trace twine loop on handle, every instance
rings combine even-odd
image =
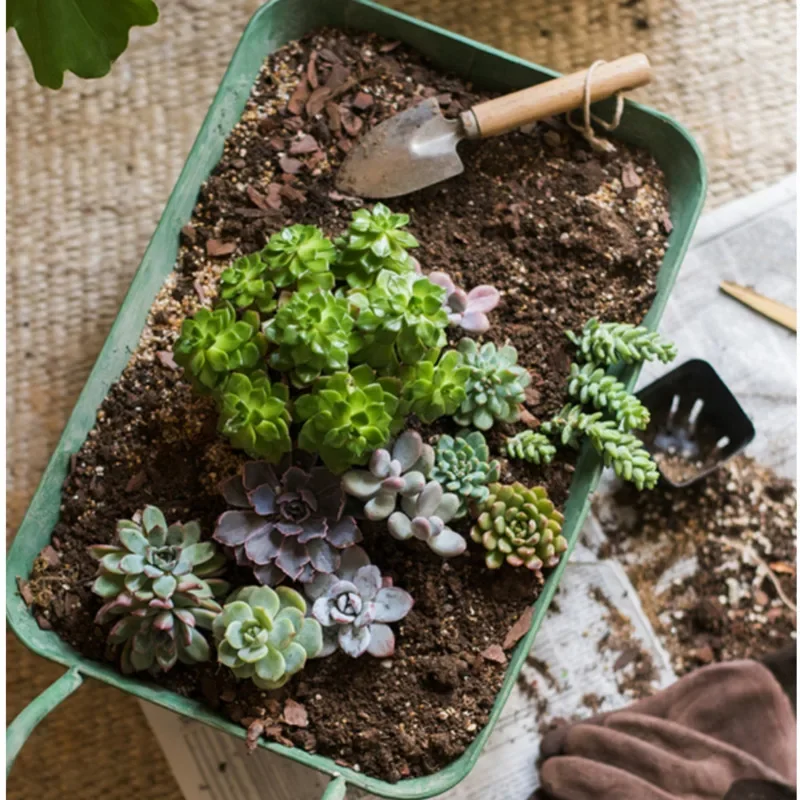
[[[624,108],[624,100],[621,93],[616,93],[616,108],[612,120],[608,122],[591,113],[591,82],[593,73],[596,67],[606,63],[604,60],[597,60],[591,64],[587,71],[584,83],[583,106],[582,105],[583,119],[582,124],[575,123],[572,118],[573,110],[566,115],[566,122],[575,130],[581,133],[595,151],[612,153],[617,150],[610,141],[596,135],[592,126],[593,122],[609,132],[613,131],[619,126]]]

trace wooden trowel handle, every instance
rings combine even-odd
[[[580,106],[583,100],[587,70],[578,72],[478,104],[462,114],[466,134],[469,138],[486,137],[502,134],[522,125],[547,117],[570,111]],[[591,102],[605,99],[620,91],[629,90],[649,83],[652,77],[650,64],[646,55],[638,52],[595,67],[591,80]]]

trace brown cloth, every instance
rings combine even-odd
[[[736,783],[736,792],[747,787],[746,781],[767,781],[776,785],[775,792],[796,782],[795,722],[790,702],[769,670],[760,664],[749,660],[708,666],[695,671],[663,691],[623,709],[548,732],[542,742],[541,783],[547,797],[556,800],[722,800]],[[779,797],[787,795],[765,794],[752,797]]]

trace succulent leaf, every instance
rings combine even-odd
[[[481,334],[486,332],[490,327],[490,323],[487,313],[493,310],[500,301],[500,293],[495,287],[487,285],[480,285],[467,292],[456,287],[450,276],[443,272],[432,272],[428,277],[430,281],[445,289],[449,320],[451,325],[458,326],[469,333]]]
[[[628,392],[623,383],[590,361],[581,366],[575,363],[571,364],[568,387],[569,394],[583,405],[591,404],[598,410],[608,409],[615,416],[620,428],[625,431],[646,428],[650,420],[650,414],[647,408],[640,402],[636,396]]]
[[[637,326],[627,323],[612,322],[602,323],[593,317],[585,325],[580,335],[568,330],[565,334],[577,348],[579,357],[583,360],[602,365],[612,365],[620,361],[630,364],[645,361],[659,360],[667,364],[677,356],[677,349],[674,344],[665,340],[655,331],[650,331],[643,326]]]
[[[530,430],[525,430],[506,440],[502,448],[503,454],[511,458],[527,461],[538,465],[551,463],[556,453],[556,448],[543,433]]]
[[[550,420],[543,423],[538,430],[544,435],[557,437],[562,445],[578,448],[581,435],[585,434],[588,428],[602,418],[602,412],[587,414],[579,405],[567,404]]]
[[[594,423],[588,427],[586,432],[595,450],[603,457],[604,463],[607,467],[612,467],[617,476],[626,481],[632,482],[638,489],[653,489],[659,481],[658,467],[640,440],[634,434],[620,430],[614,422],[604,421]]]

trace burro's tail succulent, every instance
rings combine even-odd
[[[466,548],[466,541],[461,535],[449,528],[447,524],[456,514],[460,505],[460,499],[458,495],[449,492],[445,493],[440,483],[431,480],[424,488],[420,494],[415,497],[404,497],[401,502],[401,510],[394,512],[388,519],[388,530],[395,539],[406,540],[413,537],[426,542],[432,551],[445,558],[461,555]]]
[[[264,586],[243,587],[232,595],[212,625],[220,663],[231,669],[238,679],[251,679],[257,687],[267,690],[278,689],[304,667],[307,659],[317,657],[322,651],[322,633],[320,625],[316,620],[306,616],[307,607],[303,596],[288,587],[279,587],[275,590]]]
[[[366,502],[363,511],[369,520],[386,519],[395,510],[398,497],[417,496],[422,490],[434,459],[432,446],[423,443],[421,435],[414,431],[406,431],[397,440],[391,450],[379,449],[373,452],[367,469],[352,469],[342,476],[342,486],[346,493]]]
[[[636,396],[628,392],[623,383],[593,363],[589,362],[581,366],[575,363],[571,364],[568,386],[568,393],[583,404],[591,404],[598,409],[607,409],[612,413],[623,430],[640,429],[646,428],[650,420],[650,414],[647,408],[640,402]]]
[[[552,567],[558,563],[560,554],[567,549],[566,539],[560,534],[564,517],[554,507],[543,487],[528,488],[517,482],[511,485],[491,484],[489,495],[479,509],[479,516],[470,533],[472,540],[482,544],[487,551],[485,564],[492,569],[499,568],[504,562],[514,567],[523,566],[533,571],[539,571],[544,567]]]
[[[611,467],[621,479],[634,483],[638,490],[654,488],[660,479],[657,466],[640,440],[632,433],[620,431],[613,422],[605,421],[590,425],[587,430],[589,438],[596,451],[602,456],[606,466]]]
[[[527,461],[539,465],[551,463],[556,453],[556,448],[544,434],[533,430],[525,430],[507,439],[502,447],[502,453],[510,458]]]
[[[578,448],[581,436],[586,433],[588,427],[602,419],[602,411],[590,414],[584,412],[580,405],[567,404],[550,420],[543,422],[539,429],[542,434],[555,437],[560,441],[562,445]]]
[[[340,568],[335,575],[320,576],[305,587],[306,594],[313,604],[311,615],[322,626],[323,644],[319,656],[327,656],[340,648],[351,657],[359,657],[365,652],[377,657],[387,657],[393,654],[395,646],[394,633],[387,623],[397,622],[405,617],[413,606],[413,599],[408,592],[392,585],[391,579],[382,576],[377,566],[371,564],[365,551],[356,545],[344,554]]]
[[[582,360],[591,361],[596,364],[611,365],[621,361],[629,364],[658,359],[666,364],[677,356],[677,350],[674,344],[663,340],[657,332],[627,323],[611,322],[601,323],[595,317],[588,321],[580,335],[568,330],[565,334],[577,348],[579,356]]]

